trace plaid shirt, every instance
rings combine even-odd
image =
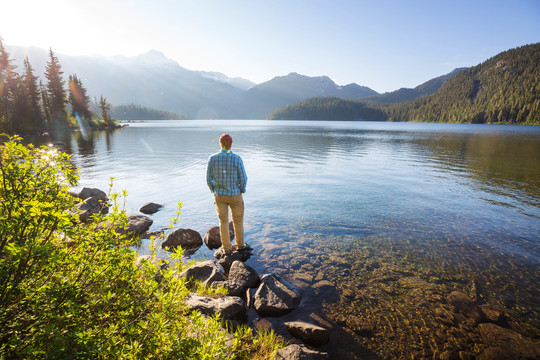
[[[246,192],[247,177],[241,157],[238,155],[234,154],[229,150],[224,149],[220,152],[210,156],[207,168],[207,183],[210,190],[214,193],[220,195],[234,196],[241,192],[242,194]]]

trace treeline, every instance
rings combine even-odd
[[[295,104],[286,106],[276,110],[269,115],[267,119],[283,120],[287,119],[302,120],[362,120],[383,121],[387,121],[387,115],[380,109],[375,108],[365,103],[357,101],[347,100],[335,97],[314,97]]]
[[[91,110],[90,100],[80,78],[73,74],[69,76],[67,89],[61,66],[51,48],[45,72],[46,83],[44,84],[35,74],[27,56],[24,61],[24,68],[19,74],[16,70],[16,66],[12,64],[13,60],[7,52],[0,37],[0,132],[13,133],[23,133],[75,127],[80,127],[83,123],[92,127],[115,127],[115,122],[109,114],[110,105],[102,95],[98,105],[101,112],[100,119],[95,111]]]
[[[497,123],[520,124],[540,124],[540,42],[506,51],[476,66],[460,72],[450,79],[433,94],[413,101],[394,104],[380,104],[358,100],[342,100],[338,103],[335,98],[315,98],[276,110],[268,117],[272,119],[353,120],[359,119],[385,121],[445,122],[462,123]],[[322,116],[317,112],[322,111]]]
[[[173,112],[169,112],[133,104],[125,105],[112,106],[110,112],[111,116],[116,119],[123,120],[179,120],[187,118],[177,114]]]

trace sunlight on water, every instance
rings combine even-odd
[[[297,317],[318,311],[339,334],[327,348],[334,356],[376,358],[437,358],[446,351],[477,356],[486,348],[474,321],[454,312],[446,299],[456,289],[471,297],[488,313],[501,315],[497,321],[529,338],[540,339],[540,275],[537,268],[540,263],[540,127],[498,126],[330,122],[210,121],[159,122],[132,123],[128,128],[86,136],[65,134],[60,138],[42,140],[66,143],[61,149],[71,154],[73,161],[81,170],[81,185],[106,189],[110,176],[114,177],[114,190],[128,189],[127,211],[134,212],[147,201],[162,203],[165,207],[153,216],[152,231],[168,226],[179,200],[184,203],[180,226],[204,233],[217,223],[212,197],[205,183],[206,163],[209,156],[218,150],[218,135],[227,132],[234,137],[233,151],[242,156],[249,177],[246,195],[246,239],[255,249],[255,255],[248,263],[261,272],[275,271],[297,281],[305,290],[305,313],[292,313]],[[191,256],[195,259],[213,258],[213,253],[204,247]],[[148,252],[148,241],[144,240],[139,252]]]

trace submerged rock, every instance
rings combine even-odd
[[[478,326],[482,338],[489,347],[497,348],[501,348],[513,355],[513,359],[540,359],[540,344],[529,338],[525,337],[518,333],[510,329],[504,328],[495,324],[489,323],[485,323]]]
[[[261,316],[281,316],[297,308],[301,300],[301,291],[297,286],[276,274],[265,274],[261,279],[261,284],[257,290],[254,299],[254,306],[257,312]]]
[[[201,246],[203,242],[200,234],[196,231],[191,229],[187,229],[177,228],[170,233],[162,244],[162,248],[167,248],[165,247],[174,248],[180,246],[185,249],[188,248],[197,248]]]
[[[285,325],[290,334],[295,337],[300,339],[309,345],[317,347],[327,344],[329,341],[329,331],[322,327],[316,325],[301,321],[294,321],[290,322],[285,322]]]
[[[454,291],[448,295],[447,298],[448,303],[451,304],[456,312],[461,312],[461,313],[477,322],[479,322],[485,319],[485,315],[479,306],[470,298],[466,295],[458,291]]]

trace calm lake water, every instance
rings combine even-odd
[[[152,231],[168,226],[179,201],[184,203],[179,227],[195,229],[202,234],[217,223],[212,196],[205,183],[207,158],[219,150],[218,138],[221,133],[230,133],[234,140],[232,151],[242,156],[248,175],[245,222],[246,241],[256,249],[248,263],[261,272],[275,271],[296,281],[305,288],[305,308],[284,318],[309,320],[332,325],[334,329],[331,344],[325,347],[335,358],[432,358],[445,351],[479,354],[485,348],[476,326],[453,314],[445,298],[451,291],[458,290],[503,314],[507,326],[530,338],[540,338],[540,142],[540,127],[516,126],[358,122],[282,122],[262,121],[160,121],[131,123],[127,128],[91,134],[82,132],[35,141],[63,141],[61,149],[71,154],[74,163],[80,170],[80,186],[95,187],[107,190],[110,177],[114,177],[114,191],[128,190],[126,209],[133,213],[148,200],[163,204],[164,208],[153,216]],[[213,252],[203,247],[191,256],[195,259],[213,258]],[[279,330],[283,319],[270,319]],[[143,253],[148,252],[148,240],[138,250]],[[336,288],[321,285],[324,280]]]

